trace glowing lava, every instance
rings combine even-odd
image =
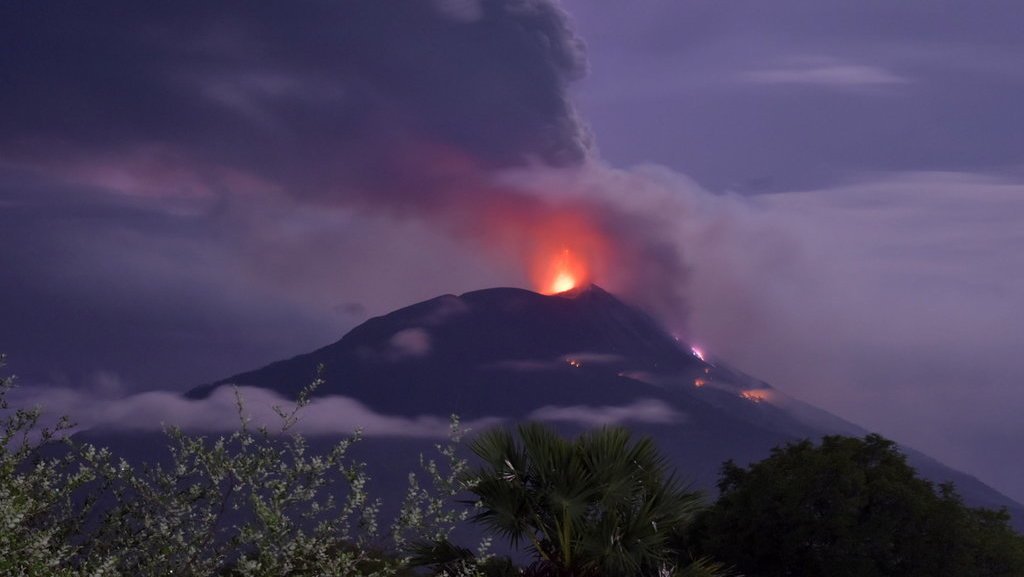
[[[739,392],[739,396],[754,403],[760,403],[771,400],[772,396],[772,391],[768,389],[756,389],[752,390],[747,390]]]
[[[558,256],[551,260],[544,275],[546,279],[541,290],[544,294],[556,294],[568,291],[586,282],[588,278],[587,268],[583,260],[579,259],[569,249],[563,249]]]
[[[547,207],[543,213],[524,215],[526,237],[512,239],[523,258],[523,263],[533,290],[548,295],[557,294],[587,286],[596,279],[614,284],[608,274],[610,269],[609,264],[617,259],[617,252],[590,213],[579,207]],[[501,223],[509,219],[503,214]]]
[[[568,272],[561,272],[556,277],[552,283],[550,288],[552,293],[559,293],[568,291],[576,286],[576,281]]]

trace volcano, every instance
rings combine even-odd
[[[868,431],[787,395],[767,383],[747,375],[671,336],[655,319],[593,284],[551,296],[513,288],[496,288],[434,298],[364,322],[336,342],[315,351],[192,389],[186,395],[197,400],[226,385],[261,387],[292,398],[320,371],[325,382],[316,392],[317,396],[339,395],[355,399],[378,413],[410,417],[459,415],[463,420],[490,419],[507,423],[529,419],[548,421],[568,434],[603,424],[622,424],[641,434],[651,436],[683,475],[700,487],[713,488],[721,464],[729,458],[741,464],[765,458],[773,447],[796,440],[834,434],[863,436]],[[1024,507],[969,475],[952,469],[905,446],[901,448],[922,475],[936,482],[953,481],[970,505],[1008,508],[1019,528],[1024,520]],[[414,454],[425,446],[422,439],[396,437],[370,440],[369,460],[381,451],[390,456],[404,452]]]

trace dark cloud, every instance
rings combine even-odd
[[[135,158],[148,152],[151,172],[185,166],[199,173],[197,179],[224,184],[224,172],[241,172],[281,186],[290,194],[343,198],[361,196],[371,202],[425,203],[448,188],[445,183],[476,167],[505,167],[537,162],[560,166],[578,163],[587,155],[587,137],[566,95],[566,87],[586,70],[581,47],[560,10],[549,3],[524,0],[480,3],[476,19],[459,19],[430,2],[345,1],[201,3],[63,2],[5,4],[0,10],[3,82],[0,150],[9,160],[52,169],[83,170],[116,158]]]
[[[416,298],[427,298],[490,275],[475,257],[456,258],[453,243],[411,221],[446,211],[446,226],[470,235],[490,170],[529,165],[567,166],[582,163],[588,152],[587,135],[566,95],[567,86],[586,70],[580,43],[556,5],[528,0],[448,3],[348,0],[341,2],[96,2],[5,3],[0,9],[0,110],[0,250],[6,270],[0,277],[1,345],[22,374],[75,381],[98,371],[117,370],[133,387],[185,386],[322,343],[352,325],[353,315],[335,315],[336,306],[357,297],[374,314],[405,301],[380,297],[417,278]]]

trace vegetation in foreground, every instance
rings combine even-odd
[[[1008,512],[966,507],[951,484],[936,486],[918,476],[893,442],[874,434],[862,439],[838,436],[825,437],[818,446],[806,441],[775,449],[767,459],[742,468],[729,461],[723,466],[717,502],[701,514],[691,533],[696,549],[731,564],[747,575],[762,577],[804,576],[855,577],[1024,577],[1024,538],[1012,530]]]
[[[818,447],[808,441],[777,449],[767,460],[745,467],[724,465],[718,502],[706,509],[697,494],[681,485],[649,439],[634,440],[624,428],[600,429],[569,440],[538,424],[482,433],[470,446],[479,463],[473,468],[459,451],[461,431],[454,421],[451,442],[439,446],[439,460],[421,460],[422,473],[413,475],[398,517],[386,527],[379,523],[380,502],[372,497],[365,466],[348,455],[359,434],[341,441],[326,453],[315,453],[292,428],[317,383],[306,389],[293,409],[279,409],[281,430],[252,429],[243,417],[234,434],[212,438],[169,429],[170,464],[139,466],[117,459],[109,451],[66,440],[72,424],[66,419],[44,428],[39,410],[7,406],[12,377],[0,378],[0,576],[220,576],[399,576],[421,574],[456,576],[608,577],[725,575],[835,577],[913,576],[1024,577],[1024,537],[1011,530],[1006,512],[966,507],[951,486],[935,487],[918,477],[892,443],[875,435],[862,439],[827,437]],[[488,553],[489,538],[470,550],[449,540],[454,527],[472,521],[532,559],[525,568]],[[45,452],[61,441],[66,450]]]
[[[516,433],[498,428],[479,435],[471,446],[482,465],[464,475],[466,489],[473,494],[478,513],[472,518],[490,532],[528,553],[533,562],[522,570],[522,574],[540,577],[621,577],[645,575],[708,576],[725,574],[721,566],[704,559],[691,560],[681,537],[703,505],[701,495],[682,486],[649,438],[634,440],[625,428],[604,428],[585,433],[573,440],[564,439],[548,427],[535,423],[521,424]],[[452,573],[476,558],[446,540],[420,545],[414,564],[431,566],[437,572]]]

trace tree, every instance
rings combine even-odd
[[[807,440],[775,449],[769,458],[743,469],[731,462],[724,464],[719,485],[721,495],[717,503],[700,516],[691,536],[700,551],[732,564],[747,575],[761,577],[790,576],[869,577],[1024,576],[1024,540],[1010,528],[1007,512],[967,508],[951,485],[936,486],[918,477],[893,442],[874,434],[861,439],[837,436],[826,436],[818,447]]]
[[[604,577],[681,574],[680,553],[673,545],[701,507],[701,495],[684,487],[670,471],[668,463],[649,438],[633,440],[625,428],[605,428],[586,433],[573,440],[565,440],[549,428],[532,422],[518,427],[518,438],[509,430],[497,429],[481,434],[471,446],[483,464],[468,476],[468,489],[476,496],[481,512],[474,518],[497,536],[507,538],[514,547],[524,546],[536,561],[528,570],[531,574],[558,577],[600,576]],[[690,572],[714,574],[712,564],[702,561],[688,564]]]
[[[67,439],[74,426],[65,418],[45,428],[40,410],[10,406],[8,392],[15,386],[13,377],[0,377],[0,575],[79,577],[102,577],[174,575],[208,576],[357,575],[368,577],[398,577],[411,574],[401,550],[409,538],[444,538],[464,516],[446,506],[454,480],[467,466],[454,450],[462,430],[453,419],[451,444],[441,446],[442,462],[421,459],[429,486],[422,486],[413,473],[401,514],[385,537],[378,524],[379,501],[370,497],[369,478],[362,463],[349,457],[348,450],[360,435],[343,439],[326,452],[314,451],[302,436],[291,430],[320,379],[302,391],[294,408],[274,407],[282,421],[280,431],[249,427],[240,395],[236,397],[240,420],[237,431],[214,438],[168,428],[170,463],[135,465],[114,458],[109,451]],[[394,547],[381,548],[389,536]]]
[[[72,428],[68,419],[60,419],[54,426],[44,426],[39,408],[12,407],[7,398],[15,383],[14,376],[0,376],[0,575],[48,576],[73,575],[68,565],[78,550],[71,539],[80,532],[84,520],[91,510],[94,500],[74,498],[77,492],[95,480],[95,474],[87,468],[80,468],[72,455],[44,458],[38,451],[39,447],[58,438]],[[92,451],[93,458],[104,458],[106,453]],[[4,367],[5,357],[0,354],[0,370]]]

